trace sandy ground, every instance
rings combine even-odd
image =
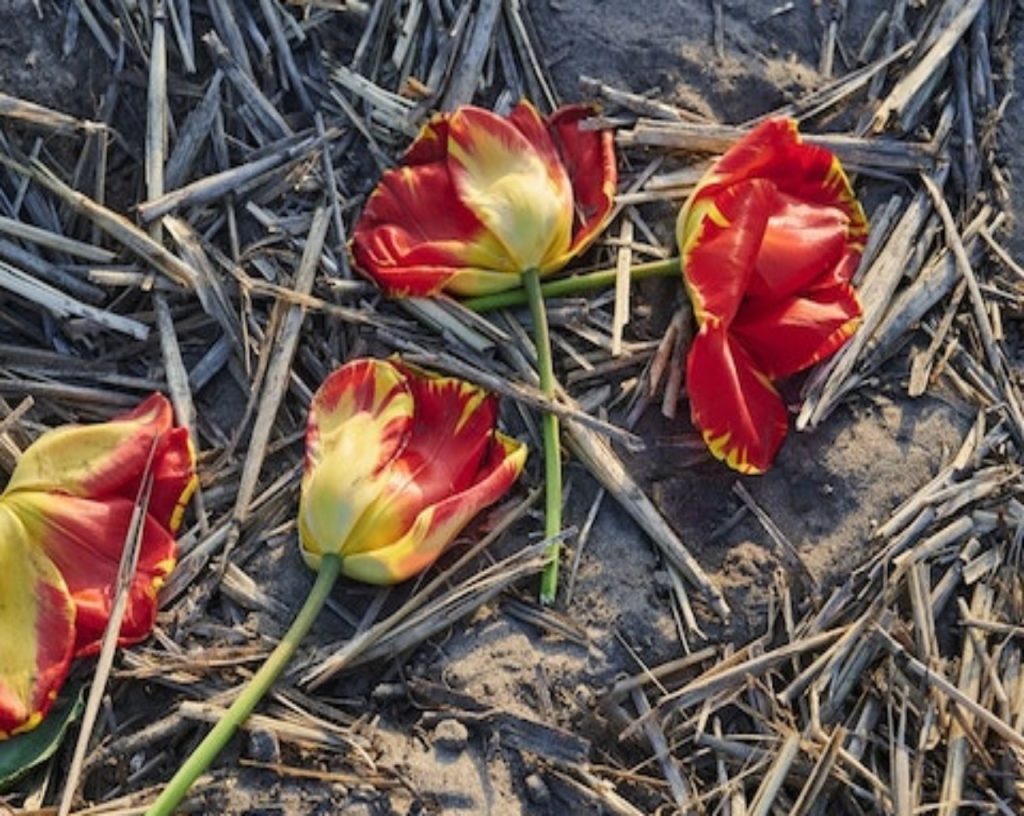
[[[607,499],[583,552],[571,606],[561,611],[579,636],[572,639],[547,633],[512,616],[503,604],[490,606],[434,643],[405,658],[400,669],[364,670],[351,679],[351,694],[338,684],[330,691],[338,697],[370,695],[373,725],[368,748],[378,766],[396,771],[415,792],[303,781],[284,782],[261,770],[232,770],[228,762],[240,753],[259,754],[251,745],[237,745],[220,766],[233,782],[206,812],[266,814],[382,814],[386,813],[539,814],[564,812],[564,805],[528,758],[505,745],[493,729],[430,719],[406,695],[385,693],[399,680],[429,680],[507,711],[564,727],[593,742],[595,757],[630,754],[616,743],[617,728],[592,708],[594,694],[622,674],[681,655],[682,649],[670,602],[670,584],[649,542]],[[880,379],[841,408],[815,433],[791,434],[774,469],[765,477],[743,480],[743,485],[793,544],[813,580],[801,581],[762,526],[749,515],[723,536],[715,532],[739,507],[735,474],[711,460],[687,465],[691,455],[675,441],[691,432],[684,409],[675,423],[662,419],[653,407],[639,427],[652,449],[628,462],[738,613],[726,631],[694,600],[707,634],[741,641],[758,629],[768,591],[780,570],[789,573],[798,597],[822,593],[863,559],[871,527],[931,476],[959,442],[970,416],[952,400],[935,396],[909,401],[898,386],[904,361],[898,361]],[[816,67],[821,28],[813,3],[800,0],[789,12],[772,17],[768,3],[724,2],[726,58],[717,58],[712,43],[711,3],[706,0],[533,0],[530,4],[563,100],[578,99],[580,73],[740,124],[821,83]],[[68,61],[60,57],[58,7],[44,2],[44,24],[34,25],[30,3],[0,3],[0,89],[76,113],[91,111],[99,78],[83,41]],[[287,607],[297,607],[308,579],[292,546],[268,549],[252,563],[253,574],[295,576],[267,587]],[[848,50],[858,46],[884,0],[852,3],[841,36]],[[573,491],[566,522],[582,525],[596,488],[581,468],[568,466]],[[1016,134],[1024,124],[1024,106],[1019,99],[1007,109],[1007,128]],[[1007,158],[1011,172],[1024,173],[1024,152],[1014,149]],[[673,229],[670,215],[655,227],[666,237]],[[636,806],[652,810],[658,803],[639,795]],[[1024,59],[1024,39],[1017,38],[1016,65]],[[1024,207],[1024,188],[1016,189],[1016,202]],[[1024,250],[1020,231],[1012,249]]]

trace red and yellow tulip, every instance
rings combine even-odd
[[[156,615],[157,591],[176,561],[174,535],[195,484],[194,456],[187,430],[173,427],[173,409],[164,397],[154,394],[129,414],[102,424],[57,428],[43,435],[23,453],[0,501],[0,739],[34,728],[47,713],[66,677],[72,658],[96,653],[113,606],[113,590],[139,487],[149,467],[154,481],[143,529],[138,568],[131,584],[118,642],[126,644],[142,641],[152,629]]]
[[[579,123],[594,112],[587,106],[564,106],[544,121],[532,105],[524,100],[506,118],[470,105],[436,117],[425,126],[397,169],[385,172],[353,231],[352,250],[356,265],[392,295],[430,296],[444,290],[457,295],[482,295],[520,287],[522,273],[534,269],[542,276],[557,272],[595,238],[610,216],[616,184],[616,169],[611,132],[582,130]]]
[[[787,431],[787,410],[773,384],[836,352],[850,337],[858,325],[861,308],[851,284],[867,237],[867,221],[838,159],[825,149],[803,143],[792,120],[774,119],[757,126],[715,163],[682,209],[677,225],[684,280],[699,326],[687,359],[687,383],[692,419],[713,454],[741,473],[760,473],[769,467]]]
[[[307,453],[299,511],[299,527],[304,556],[312,568],[318,568],[321,556],[330,553],[341,557],[341,572],[353,578],[378,585],[401,582],[432,565],[474,515],[501,497],[518,478],[526,459],[526,446],[496,431],[497,399],[477,387],[456,379],[431,375],[400,362],[363,359],[348,363],[329,376],[315,395],[307,427]]]

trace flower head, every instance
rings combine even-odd
[[[398,583],[425,569],[437,559],[475,514],[502,496],[516,480],[525,464],[526,450],[522,444],[496,431],[497,399],[480,389],[457,379],[433,376],[400,362],[363,359],[347,363],[326,379],[313,399],[307,429],[307,453],[299,511],[299,525],[303,554],[314,568],[323,554],[332,553],[342,556],[342,573],[373,584]]]
[[[66,677],[72,657],[96,653],[113,606],[113,590],[139,487],[150,469],[154,482],[143,526],[139,563],[129,588],[128,602],[118,638],[121,645],[140,641],[152,630],[157,608],[157,590],[175,563],[175,534],[185,506],[195,486],[194,455],[186,429],[174,428],[172,409],[166,398],[154,394],[126,416],[97,425],[60,427],[43,435],[23,453],[0,500],[0,670],[0,739],[33,728],[46,715]]]
[[[536,268],[541,275],[557,272],[594,239],[610,215],[617,179],[611,133],[581,130],[580,122],[594,112],[587,106],[564,106],[544,121],[530,103],[523,101],[505,118],[474,106],[464,106],[451,113],[440,114],[425,126],[404,157],[401,167],[384,173],[353,232],[352,251],[356,264],[391,294],[429,296],[445,290],[458,295],[481,295],[517,287],[521,272]]]
[[[770,465],[787,431],[787,412],[773,382],[804,369],[837,351],[855,331],[862,310],[849,282],[857,268],[867,234],[867,221],[838,160],[826,149],[802,143],[793,120],[774,119],[757,126],[715,163],[682,209],[677,224],[677,236],[683,260],[683,277],[700,327],[687,359],[687,385],[693,421],[713,454],[744,474],[762,472]]]

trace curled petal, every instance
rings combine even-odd
[[[442,161],[388,170],[371,196],[353,234],[352,251],[356,264],[373,278],[391,295],[429,296],[458,283],[464,287],[480,276],[492,286],[514,287],[518,281],[517,270],[512,269],[504,249],[456,194],[446,163]]]
[[[185,505],[195,487],[194,454],[186,429],[172,429],[173,413],[169,400],[155,393],[129,413],[104,423],[56,428],[44,434],[31,445],[19,460],[3,495],[26,491],[47,491],[94,499],[122,498],[134,501],[141,485],[152,449],[154,481],[150,507],[155,520],[173,530],[177,528]]]
[[[67,675],[74,645],[74,607],[61,574],[32,540],[17,515],[0,502],[0,649],[0,740],[35,727],[47,713]]]
[[[613,135],[610,130],[582,130],[579,122],[596,114],[595,109],[585,104],[561,107],[550,118],[547,125],[571,183],[575,205],[575,222],[572,242],[566,257],[561,260],[556,269],[581,252],[593,241],[605,226],[612,211],[617,183],[617,173]]]
[[[773,380],[796,373],[831,355],[845,343],[856,329],[861,313],[860,304],[852,287],[844,283],[832,283],[828,287],[811,290],[802,296],[793,296],[773,301],[751,299],[746,302],[731,327],[732,333],[749,352],[756,366]]]
[[[711,452],[735,470],[748,474],[761,473],[769,467],[786,433],[787,417],[784,404],[765,373],[759,370],[742,346],[723,327],[705,323],[700,329],[692,344],[688,355],[686,385],[690,400],[692,420]]]
[[[678,238],[682,253],[684,278],[698,321],[728,325],[738,309],[755,270],[757,257],[768,223],[775,197],[774,187],[768,182],[756,179],[736,184],[719,192],[716,196],[696,199],[680,215],[677,225]]]
[[[483,509],[498,500],[517,479],[525,463],[527,449],[519,442],[499,433],[494,435],[474,481],[469,487],[423,509],[405,534],[386,546],[357,553],[342,560],[342,571],[349,577],[372,584],[387,585],[404,581],[430,566],[447,548],[470,520]]]
[[[96,652],[110,616],[118,569],[135,506],[133,501],[117,498],[98,501],[53,493],[19,491],[5,497],[1,504],[18,518],[33,545],[47,556],[61,574],[75,607],[75,655],[82,656]],[[123,645],[139,642],[150,634],[155,620],[158,591],[175,564],[175,540],[168,530],[147,514],[144,519],[138,567],[130,585],[127,604],[118,642]]]
[[[507,259],[517,273],[533,268],[545,269],[549,261],[565,254],[571,244],[573,219],[572,188],[565,170],[556,159],[557,153],[547,132],[539,126],[529,129],[529,138],[512,122],[482,109],[467,106],[454,111],[449,121],[448,167],[459,198],[489,230],[504,249]],[[531,108],[520,107],[517,111],[522,127],[530,118]]]

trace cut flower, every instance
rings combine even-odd
[[[143,524],[139,564],[129,588],[128,602],[118,638],[121,644],[137,643],[149,634],[155,621],[158,589],[175,563],[175,533],[195,484],[194,456],[187,430],[173,427],[173,412],[167,399],[155,394],[125,416],[100,424],[57,428],[44,434],[23,453],[0,499],[0,667],[0,740],[35,727],[47,713],[66,677],[72,657],[96,654],[112,609],[114,584],[139,489],[149,466],[154,486]]]
[[[507,118],[470,105],[435,117],[423,129],[396,169],[385,172],[353,231],[352,250],[356,265],[392,295],[430,296],[444,290],[457,295],[483,295],[521,286],[520,275],[530,269],[544,276],[558,271],[597,236],[611,213],[617,177],[611,132],[582,130],[579,123],[595,111],[583,105],[562,107],[545,121],[531,104],[522,100]]]
[[[679,214],[677,229],[685,283],[699,327],[688,354],[686,379],[692,419],[713,454],[741,473],[760,473],[769,467],[787,431],[787,410],[773,383],[802,370],[837,351],[855,331],[862,310],[849,280],[856,271],[867,235],[867,221],[838,159],[825,149],[802,142],[794,120],[774,119],[757,126],[718,160],[701,181]]]
[[[349,362],[327,378],[313,399],[307,428],[306,457],[299,511],[299,528],[304,557],[316,569],[323,554],[340,555],[342,573],[375,585],[401,582],[432,565],[474,515],[504,495],[521,473],[526,457],[525,445],[496,431],[497,399],[479,388],[457,379],[432,375],[401,362],[363,359]]]

